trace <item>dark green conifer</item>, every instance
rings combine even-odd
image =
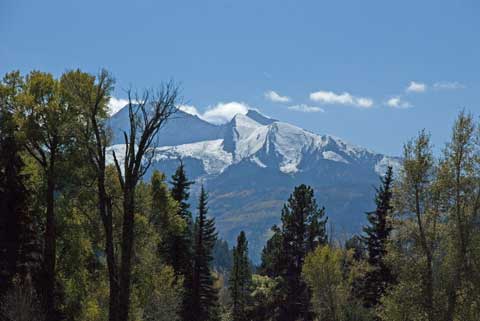
[[[230,274],[229,285],[230,296],[232,301],[232,321],[249,321],[248,311],[248,307],[250,303],[252,276],[248,258],[248,242],[244,233],[242,230],[237,239],[237,244],[233,250],[233,267]]]
[[[14,277],[18,276],[22,280],[28,276],[30,280],[34,278],[40,268],[41,260],[41,251],[37,236],[36,226],[29,210],[28,197],[28,192],[25,184],[26,176],[22,173],[24,165],[22,158],[20,157],[21,145],[15,135],[17,128],[11,114],[3,103],[0,112],[0,294],[10,286]]]
[[[198,211],[198,216],[195,223],[194,230],[193,271],[190,282],[190,292],[187,296],[184,306],[185,311],[184,320],[195,321],[209,321],[218,319],[218,292],[214,285],[214,280],[211,269],[211,264],[213,259],[212,252],[217,236],[214,219],[207,217],[208,208],[207,207],[207,194],[202,186],[199,200]]]
[[[393,174],[392,167],[388,167],[386,174],[381,180],[381,186],[377,189],[375,201],[377,206],[376,210],[371,212],[367,213],[367,217],[369,225],[364,228],[365,235],[364,240],[367,253],[367,259],[369,264],[372,268],[365,277],[362,292],[363,299],[365,307],[369,308],[374,307],[379,303],[381,297],[389,286],[394,282],[394,276],[391,270],[385,262],[384,259],[386,255],[386,246],[389,239],[392,228],[389,219],[391,208]]]
[[[182,233],[174,235],[170,238],[169,243],[171,243],[169,257],[172,259],[170,263],[177,274],[187,276],[192,273],[191,272],[192,242],[193,244],[192,233],[193,228],[192,217],[188,200],[190,195],[189,190],[193,182],[188,180],[183,163],[181,160],[180,164],[173,176],[171,182],[172,186],[171,191],[171,195],[174,200],[178,202],[178,214],[186,223],[186,227]]]
[[[324,208],[318,208],[312,188],[303,184],[296,187],[282,211],[282,225],[281,229],[282,237],[282,250],[280,264],[282,268],[280,275],[281,279],[280,286],[281,297],[279,307],[279,311],[277,319],[280,321],[303,320],[313,320],[313,314],[310,307],[310,293],[306,285],[301,276],[303,263],[307,254],[318,246],[327,242],[326,230],[325,229],[326,221]]]

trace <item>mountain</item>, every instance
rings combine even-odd
[[[364,212],[374,208],[373,199],[379,176],[391,165],[398,169],[400,159],[376,153],[329,135],[319,135],[263,115],[251,109],[246,115],[238,114],[228,123],[223,125],[213,125],[199,118],[180,111],[159,133],[156,157],[148,176],[156,168],[170,175],[174,172],[180,158],[185,162],[188,177],[204,184],[209,192],[209,213],[215,217],[220,236],[233,244],[240,230],[245,230],[250,244],[252,259],[258,263],[263,246],[270,233],[270,227],[280,221],[281,208],[296,185],[303,183],[313,186],[318,204],[325,207],[332,228],[329,232],[343,238],[350,233],[359,231],[364,223]],[[126,128],[128,113],[125,108],[111,118],[110,124],[115,135],[113,149],[122,149],[120,132]],[[196,204],[194,189],[192,203]]]

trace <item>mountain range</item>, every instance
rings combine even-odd
[[[179,164],[179,158],[184,162],[188,177],[197,183],[192,190],[192,208],[196,207],[196,196],[200,185],[204,184],[209,193],[209,214],[215,217],[219,235],[233,245],[240,230],[246,231],[252,260],[258,263],[265,241],[269,238],[271,225],[280,223],[281,209],[296,185],[303,183],[313,186],[318,205],[325,207],[329,220],[329,233],[340,238],[359,231],[365,222],[364,212],[373,210],[375,189],[379,182],[379,178],[390,164],[396,171],[400,166],[400,158],[383,155],[346,142],[334,136],[316,134],[293,125],[270,118],[255,110],[249,110],[246,115],[238,114],[228,123],[220,125],[210,123],[197,116],[179,110],[160,131],[157,138],[155,159],[145,179],[149,178],[152,171],[158,169],[170,177]],[[118,150],[123,148],[123,131],[128,129],[128,108],[124,107],[110,118],[110,126],[113,132],[112,149]]]

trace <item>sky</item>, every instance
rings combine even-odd
[[[252,107],[273,118],[293,124],[319,134],[330,134],[375,151],[400,156],[403,144],[424,128],[431,133],[435,148],[438,153],[448,139],[456,115],[464,109],[480,117],[480,1],[408,0],[396,1],[374,0],[297,0],[293,1],[271,0],[191,0],[162,1],[146,0],[125,1],[115,0],[50,1],[0,0],[0,74],[15,70],[27,73],[32,70],[48,71],[58,76],[66,70],[77,68],[94,73],[105,67],[115,76],[116,84],[112,106],[121,106],[127,89],[158,88],[163,81],[174,80],[182,87],[183,109],[217,123],[226,121],[236,113]]]

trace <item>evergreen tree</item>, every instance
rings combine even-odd
[[[40,267],[41,261],[40,245],[36,237],[36,226],[29,210],[28,193],[25,183],[26,177],[23,173],[24,163],[20,156],[21,146],[16,136],[17,127],[14,122],[11,114],[2,98],[2,103],[0,111],[0,295],[12,285],[13,278],[17,275],[22,280],[27,278],[30,280],[35,277]]]
[[[172,185],[171,192],[172,196],[179,204],[179,208],[178,213],[185,219],[189,226],[191,226],[193,222],[192,219],[192,215],[189,210],[190,206],[188,200],[190,195],[189,191],[191,186],[193,182],[188,180],[182,160],[180,160],[180,164],[172,176],[171,185]]]
[[[365,276],[362,292],[365,307],[369,308],[374,307],[379,303],[381,297],[385,292],[388,286],[394,282],[394,277],[391,270],[385,262],[384,259],[386,255],[386,246],[389,239],[392,228],[389,219],[391,208],[393,174],[392,167],[388,167],[386,174],[381,180],[381,185],[377,190],[375,201],[377,206],[376,210],[367,213],[367,217],[369,225],[364,228],[365,235],[364,240],[367,253],[367,260],[372,269]]]
[[[226,273],[232,269],[233,263],[232,252],[229,247],[228,242],[222,239],[217,239],[214,246],[213,253],[213,266],[214,270],[218,271],[221,273]]]
[[[252,277],[248,257],[248,243],[244,231],[242,231],[237,238],[237,244],[233,251],[233,267],[230,276],[229,285],[229,289],[232,302],[232,321],[248,321],[249,319],[247,312],[250,301]]]
[[[272,237],[268,240],[264,248],[263,248],[261,257],[260,274],[273,278],[279,276],[281,272],[282,264],[281,260],[283,257],[282,252],[283,238],[281,229],[275,225],[270,229],[273,233]]]
[[[187,227],[185,220],[178,215],[178,204],[173,198],[169,189],[165,181],[165,175],[155,170],[151,179],[151,185],[152,207],[151,211],[150,222],[155,228],[159,237],[158,249],[161,261],[173,267],[177,256],[174,252],[177,247],[175,241],[183,236]]]
[[[324,208],[319,209],[315,201],[313,189],[303,184],[295,188],[287,203],[284,206],[282,213],[282,247],[281,260],[283,266],[280,274],[281,280],[280,285],[282,296],[279,308],[278,321],[305,320],[313,320],[313,314],[310,307],[310,292],[307,287],[301,276],[303,263],[307,254],[312,251],[319,245],[327,243],[327,238],[325,229],[326,219],[324,219],[325,212]]]
[[[181,160],[180,164],[173,176],[171,182],[172,186],[171,191],[171,195],[174,200],[178,202],[178,208],[177,215],[186,222],[186,227],[182,233],[172,236],[169,242],[171,244],[169,256],[171,260],[170,263],[174,269],[177,275],[183,274],[185,277],[191,273],[192,239],[192,234],[193,230],[192,217],[189,207],[190,207],[188,200],[190,195],[189,190],[193,182],[188,180],[183,163]]]
[[[13,122],[8,112],[2,108],[0,118],[0,225],[0,289],[5,290],[10,286],[17,269],[17,264],[20,248],[20,218],[25,215],[25,209],[26,191],[22,181],[21,172],[23,167],[23,163],[18,154],[18,147],[14,134]]]
[[[217,320],[218,292],[214,285],[214,280],[210,269],[213,258],[212,253],[217,236],[215,229],[214,219],[207,217],[207,194],[202,186],[199,200],[198,213],[194,228],[194,243],[193,266],[193,272],[189,281],[190,292],[186,297],[186,301],[184,304],[184,320],[193,321],[198,321]]]

